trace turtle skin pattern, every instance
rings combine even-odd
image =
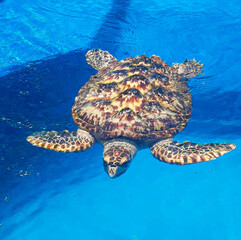
[[[144,55],[134,58],[128,58],[118,62],[114,62],[106,68],[101,69],[96,75],[92,76],[88,82],[82,87],[76,97],[72,110],[72,115],[76,124],[82,129],[87,131],[94,135],[97,139],[104,140],[115,138],[121,138],[130,139],[146,145],[155,141],[172,137],[176,134],[184,129],[191,115],[192,107],[191,95],[187,85],[187,79],[184,79],[185,75],[178,72],[178,68],[168,66],[162,59],[154,55],[150,57]],[[199,67],[203,65],[197,63]],[[203,69],[199,68],[199,72]],[[195,63],[195,60],[191,60]]]
[[[70,133],[69,131],[65,130],[61,132],[53,131],[47,131],[38,132],[27,138],[27,141],[31,143],[32,145],[60,152],[75,152],[84,151],[89,148],[95,143],[95,139],[90,135],[82,130],[79,129],[77,132],[72,132]]]
[[[187,141],[183,143],[179,143],[178,141],[172,142],[171,143],[170,139],[156,144],[150,149],[155,158],[168,163],[181,165],[202,162],[211,160],[221,156],[226,153],[234,149],[236,145],[228,143],[211,143],[202,145],[194,143]]]

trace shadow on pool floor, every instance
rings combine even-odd
[[[9,70],[12,72],[0,78],[1,97],[0,102],[0,159],[1,163],[0,170],[0,206],[1,210],[0,219],[18,212],[19,208],[18,202],[25,199],[26,200],[31,189],[38,188],[38,183],[32,177],[33,184],[30,190],[25,181],[20,180],[19,172],[23,169],[26,169],[33,164],[32,158],[41,158],[43,152],[26,142],[26,137],[36,131],[47,129],[64,130],[62,129],[76,130],[71,114],[71,108],[74,102],[74,99],[79,89],[89,78],[95,71],[86,63],[85,54],[90,49],[80,49],[64,54],[60,54],[48,59],[31,62],[23,66],[14,66]],[[129,7],[130,1],[126,0],[114,0],[110,10],[92,41],[90,48],[101,48],[109,51],[114,54],[118,50],[120,33],[120,24],[125,18]],[[59,175],[69,174],[65,169],[57,166],[54,170]],[[34,161],[35,169],[41,168],[41,161]],[[48,181],[54,180],[56,176],[49,175]],[[109,22],[113,23],[116,27],[114,28],[107,24]],[[105,37],[108,31],[112,32],[108,35],[108,39]],[[17,196],[19,197],[10,199],[9,196]],[[8,198],[8,202],[3,200]]]

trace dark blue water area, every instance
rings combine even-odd
[[[241,239],[241,192],[240,188],[241,180],[241,83],[240,79],[241,19],[241,2],[236,0],[226,1],[158,1],[152,0],[147,2],[135,0],[97,1],[51,1],[6,0],[0,2],[1,9],[0,16],[0,87],[1,91],[0,106],[0,239],[14,240],[57,239],[101,239],[134,240],[157,239],[212,239],[226,240]],[[213,161],[185,166],[179,166],[162,163],[153,157],[148,149],[139,151],[125,175],[111,180],[104,171],[102,164],[103,147],[98,144],[85,152],[64,154],[33,147],[25,140],[27,136],[35,132],[45,130],[76,130],[71,114],[71,108],[80,87],[96,72],[85,62],[85,53],[92,48],[101,48],[110,52],[119,60],[131,56],[157,54],[169,64],[195,58],[203,63],[204,75],[200,75],[189,82],[193,100],[193,109],[192,116],[185,130],[175,136],[175,140],[182,141],[187,140],[200,143],[213,142],[233,142],[237,146],[235,150]]]

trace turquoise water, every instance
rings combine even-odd
[[[64,239],[114,239],[118,240],[179,239],[241,240],[241,192],[240,188],[241,178],[241,91],[240,71],[241,57],[241,2],[237,0],[225,1],[163,1],[151,0],[146,2],[138,0],[76,1],[2,0],[0,4],[0,85],[1,92],[0,110],[0,239],[9,240]],[[148,149],[138,152],[131,166],[124,175],[116,179],[110,179],[103,170],[102,161],[103,146],[97,144],[87,152],[63,154],[33,147],[24,140],[29,135],[40,130],[76,130],[71,115],[71,108],[78,90],[95,72],[85,61],[85,53],[92,48],[101,48],[110,52],[118,59],[139,55],[144,53],[149,56],[153,54],[158,55],[169,64],[195,58],[204,64],[204,75],[194,78],[189,84],[193,97],[193,113],[186,129],[174,138],[179,141],[187,140],[200,143],[213,142],[234,142],[238,148],[214,161],[186,166],[174,166],[160,162],[152,156]]]

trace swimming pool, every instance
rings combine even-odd
[[[241,95],[240,91],[241,7],[240,1],[162,1],[152,0],[147,2],[135,0],[83,1],[53,1],[5,0],[0,2],[1,9],[0,18],[0,87],[1,91],[0,118],[0,152],[0,239],[130,239],[241,239],[240,174]],[[100,48],[108,51],[118,59],[145,54],[149,57],[153,54],[158,55],[169,64],[195,58],[204,64],[204,74],[192,79],[189,85],[192,92],[193,102],[192,116],[185,130],[178,134],[174,139],[181,141],[187,140],[200,143],[211,142],[234,142],[238,148],[214,161],[186,166],[176,166],[165,164],[153,158],[149,150],[143,150],[138,153],[128,171],[120,178],[110,179],[103,170],[102,161],[103,146],[97,145],[83,153],[62,154],[33,147],[25,141],[26,137],[34,132],[45,130],[76,130],[71,115],[71,108],[79,89],[95,71],[85,62],[85,53],[92,48]]]

